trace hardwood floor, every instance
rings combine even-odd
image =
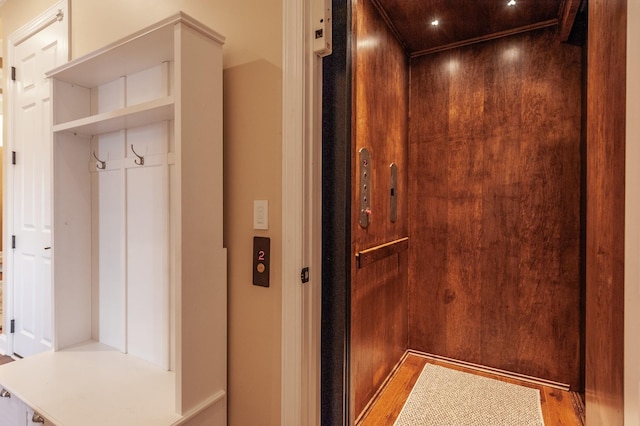
[[[430,363],[501,380],[507,382],[539,389],[541,398],[541,405],[545,426],[584,426],[584,403],[580,394],[543,385],[464,367],[440,360],[435,359],[409,351],[404,357],[399,366],[357,422],[357,426],[369,426],[392,425],[398,416],[413,387],[426,363]]]

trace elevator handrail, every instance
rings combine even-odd
[[[356,259],[358,268],[362,268],[370,264],[382,259],[401,252],[407,250],[409,238],[405,237],[390,242],[359,251],[356,255]]]

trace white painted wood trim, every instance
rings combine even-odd
[[[321,268],[321,116],[322,60],[313,53],[312,37],[304,37],[311,32],[312,0],[283,0],[283,142],[282,146],[283,236],[282,340],[281,425],[305,425],[312,426],[320,424],[320,346]],[[301,284],[300,272],[303,267],[310,267],[310,282]]]
[[[304,63],[305,39],[304,2],[293,0],[283,0],[283,112],[282,173],[282,272],[283,276],[282,289],[282,342],[281,365],[281,426],[296,426],[301,424],[302,388],[301,384],[302,368],[302,285],[300,279],[300,271],[302,267],[303,206],[303,181],[304,171],[302,166],[304,133]]]
[[[36,18],[9,36],[9,43],[12,47],[20,44],[35,34],[57,21],[61,21],[66,17],[68,18],[68,0],[60,0]],[[66,22],[69,23],[69,18]],[[67,31],[69,27],[67,24]]]
[[[630,0],[627,4],[627,64],[626,129],[625,224],[625,328],[624,344],[625,348],[624,375],[624,426],[640,426],[640,366],[638,362],[640,358],[640,335],[637,330],[640,325],[640,191],[640,170],[637,165],[640,161],[640,106],[640,81],[637,76],[640,72],[640,28],[632,24],[640,18],[640,2]]]
[[[174,423],[172,426],[185,425],[207,409],[221,402],[223,402],[226,396],[226,392],[224,390],[220,390],[192,409],[185,413],[179,421]]]
[[[310,280],[303,288],[303,334],[302,338],[303,378],[303,389],[302,424],[313,426],[321,424],[320,407],[320,393],[321,377],[320,373],[321,353],[322,247],[322,59],[311,52],[308,56],[307,71],[308,80],[307,89],[310,94],[307,103],[309,111],[306,129],[305,160],[305,194],[304,201],[305,211],[304,242],[305,257],[310,268]]]
[[[98,74],[99,68],[105,68],[109,62],[125,58],[129,59],[132,53],[146,47],[147,40],[152,40],[155,49],[159,43],[165,43],[173,39],[173,30],[170,25],[183,24],[206,36],[221,45],[225,43],[225,37],[196,20],[183,12],[180,12],[150,26],[92,52],[88,53],[50,71],[47,75],[51,76],[55,75],[62,80],[66,79],[89,86],[98,85],[95,81],[88,83],[79,78],[77,74]],[[167,50],[160,53],[168,55],[164,60],[173,60],[174,51],[168,43]],[[90,63],[94,68],[89,71],[79,66],[84,63]],[[157,58],[155,57],[148,62],[153,65],[157,62]],[[155,33],[159,36],[158,40],[150,36]],[[101,78],[98,76],[88,75],[88,78]],[[142,46],[136,43],[142,39]],[[102,82],[110,81],[111,76]],[[73,75],[67,76],[68,71]],[[109,56],[115,52],[115,56]],[[146,65],[139,69],[145,69]],[[134,72],[129,70],[127,74]]]

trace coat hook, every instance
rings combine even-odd
[[[144,165],[144,157],[137,154],[134,149],[133,144],[131,144],[131,149],[134,154],[135,154],[137,158],[138,156],[138,160],[134,160],[135,164],[140,165]]]
[[[32,423],[40,423],[44,424],[45,423],[45,419],[39,414],[35,412],[34,412],[31,419]]]
[[[98,169],[105,170],[106,168],[106,162],[101,160],[96,156],[95,151],[92,152],[94,158],[97,160],[98,164],[96,164],[96,166]]]

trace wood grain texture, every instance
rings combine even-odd
[[[587,177],[586,316],[586,416],[590,425],[619,426],[623,424],[624,360],[624,287],[625,159],[626,55],[627,2],[622,0],[591,0],[589,4],[587,94]]]
[[[359,172],[356,153],[364,146],[371,152],[370,178],[371,190],[371,213],[369,226],[363,229],[358,222],[359,213],[355,208],[352,214],[351,331],[350,364],[352,421],[356,418],[397,363],[406,349],[407,339],[407,308],[406,295],[408,259],[406,250],[380,260],[362,268],[357,268],[355,255],[360,251],[406,237],[408,233],[407,211],[408,91],[408,60],[402,48],[387,27],[370,0],[359,0],[354,3],[353,109],[352,188],[352,206],[358,206]],[[391,223],[390,198],[390,163],[398,165],[398,220]]]
[[[407,322],[406,317],[406,294],[407,260],[406,251],[397,255],[386,258],[357,271],[357,283],[352,289],[351,368],[351,389],[353,393],[353,413],[356,418],[372,398],[402,356],[406,349]]]
[[[513,378],[509,378],[458,366],[453,364],[412,353],[408,353],[362,418],[357,424],[361,426],[370,426],[393,425],[400,413],[408,397],[425,365],[429,363],[469,373],[500,380],[508,383],[535,388],[539,390],[543,418],[546,425],[563,426],[582,426],[586,423],[582,411],[573,403],[581,397],[574,392],[570,392],[543,385],[536,384]]]
[[[397,240],[360,251],[356,255],[358,268],[362,268],[367,266],[380,260],[407,250],[409,246],[408,236]]]
[[[559,13],[560,40],[565,43],[569,38],[579,9],[581,4],[581,0],[562,0]]]
[[[395,371],[390,375],[389,379],[364,413],[362,417],[356,424],[360,426],[369,426],[392,425],[399,415],[401,411],[424,367],[428,361],[423,357],[407,354],[401,361]]]
[[[481,0],[467,1],[433,0],[412,1],[400,0],[376,0],[409,53],[428,51],[439,46],[450,45],[470,39],[481,39],[491,35],[504,33],[517,28],[530,27],[540,23],[557,20],[562,0],[528,1],[519,1],[515,7],[509,7],[506,0]],[[435,19],[439,19],[439,25],[435,27],[429,24]]]
[[[582,368],[580,360],[580,303],[581,287],[579,263],[580,219],[581,49],[559,43],[555,29],[545,29],[411,60],[409,220],[411,247],[409,254],[409,348],[487,366],[564,383],[579,389]]]

